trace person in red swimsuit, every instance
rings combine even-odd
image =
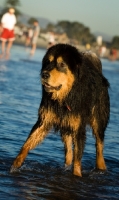
[[[3,30],[1,34],[0,39],[2,42],[2,47],[1,45],[2,53],[0,56],[0,58],[3,58],[5,56],[6,59],[9,58],[10,52],[10,50],[12,46],[14,39],[15,41],[14,31],[14,27],[16,23],[16,18],[14,14],[15,12],[14,8],[9,8],[9,11],[2,16],[1,22]],[[6,45],[6,41],[8,41],[7,47]]]

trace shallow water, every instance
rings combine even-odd
[[[103,73],[109,81],[111,86],[109,91],[111,100],[111,109],[110,122],[106,130],[105,137],[105,142],[104,155],[108,170],[106,172],[94,170],[95,162],[95,141],[90,130],[87,131],[87,138],[82,161],[83,172],[82,170],[83,177],[82,178],[72,175],[72,169],[65,170],[64,165],[64,150],[59,134],[53,134],[51,131],[43,143],[30,152],[21,168],[15,173],[11,174],[8,172],[13,161],[27,137],[31,128],[37,119],[37,113],[41,97],[41,88],[39,76],[40,72],[42,58],[46,51],[39,48],[36,52],[35,56],[28,61],[28,52],[25,52],[24,47],[13,46],[11,54],[11,59],[8,61],[0,61],[0,200],[4,199],[15,200],[19,199],[22,200],[27,200],[45,199],[50,200],[58,199],[56,200],[98,199],[102,200],[107,199],[119,199],[119,101],[119,61],[111,62],[107,60],[102,60],[103,68]]]

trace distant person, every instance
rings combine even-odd
[[[105,57],[107,49],[106,46],[103,45],[100,50],[100,57]]]
[[[2,29],[2,24],[0,22],[0,35],[1,35],[3,28]]]
[[[111,48],[109,54],[109,58],[112,62],[113,61],[117,59],[117,50],[113,48]]]
[[[33,35],[33,29],[31,28],[29,28],[27,32],[25,45],[26,47],[30,45],[32,41]]]
[[[38,20],[34,21],[33,26],[34,24],[33,33],[32,42],[32,46],[30,54],[33,55],[34,55],[37,45],[37,42],[40,31],[40,27],[38,21],[36,21]]]
[[[8,12],[3,15],[1,20],[1,24],[3,29],[1,34],[0,39],[2,42],[1,51],[2,49],[2,55],[1,53],[0,58],[4,58],[4,55],[6,59],[8,59],[10,55],[10,50],[12,46],[13,42],[15,39],[14,31],[14,27],[16,23],[16,18],[14,14],[15,13],[15,9],[13,8],[9,8]],[[6,41],[8,41],[7,48],[6,45]]]
[[[54,45],[55,45],[55,37],[54,32],[49,32],[48,43],[47,49]]]

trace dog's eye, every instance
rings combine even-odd
[[[57,66],[61,67],[61,68],[65,66],[64,62],[62,62],[57,64],[59,65]]]
[[[60,67],[64,67],[65,66],[64,62],[61,62],[60,65]]]
[[[57,64],[57,69],[60,71],[64,71],[65,70],[65,66],[66,66],[64,62],[60,62],[58,63]]]

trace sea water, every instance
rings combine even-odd
[[[72,168],[65,170],[64,165],[64,148],[59,134],[55,134],[51,131],[43,142],[38,146],[34,150],[30,151],[22,167],[15,173],[10,174],[9,170],[12,163],[26,139],[32,127],[36,121],[39,106],[41,99],[41,93],[40,72],[42,60],[46,50],[42,49],[37,49],[34,57],[29,57],[29,52],[25,51],[25,47],[13,46],[12,48],[10,60],[6,61],[2,60],[0,62],[0,200],[34,200],[38,199],[57,200],[97,199],[103,200],[106,199],[110,200],[119,199],[119,61],[109,62],[111,61],[102,59],[103,73],[110,83],[110,88],[109,90],[111,105],[110,121],[105,133],[105,140],[104,155],[107,167],[107,171],[104,172],[99,170],[95,170],[95,139],[93,138],[91,130],[87,130],[87,138],[84,152],[82,160],[82,177],[77,177],[72,174]]]

